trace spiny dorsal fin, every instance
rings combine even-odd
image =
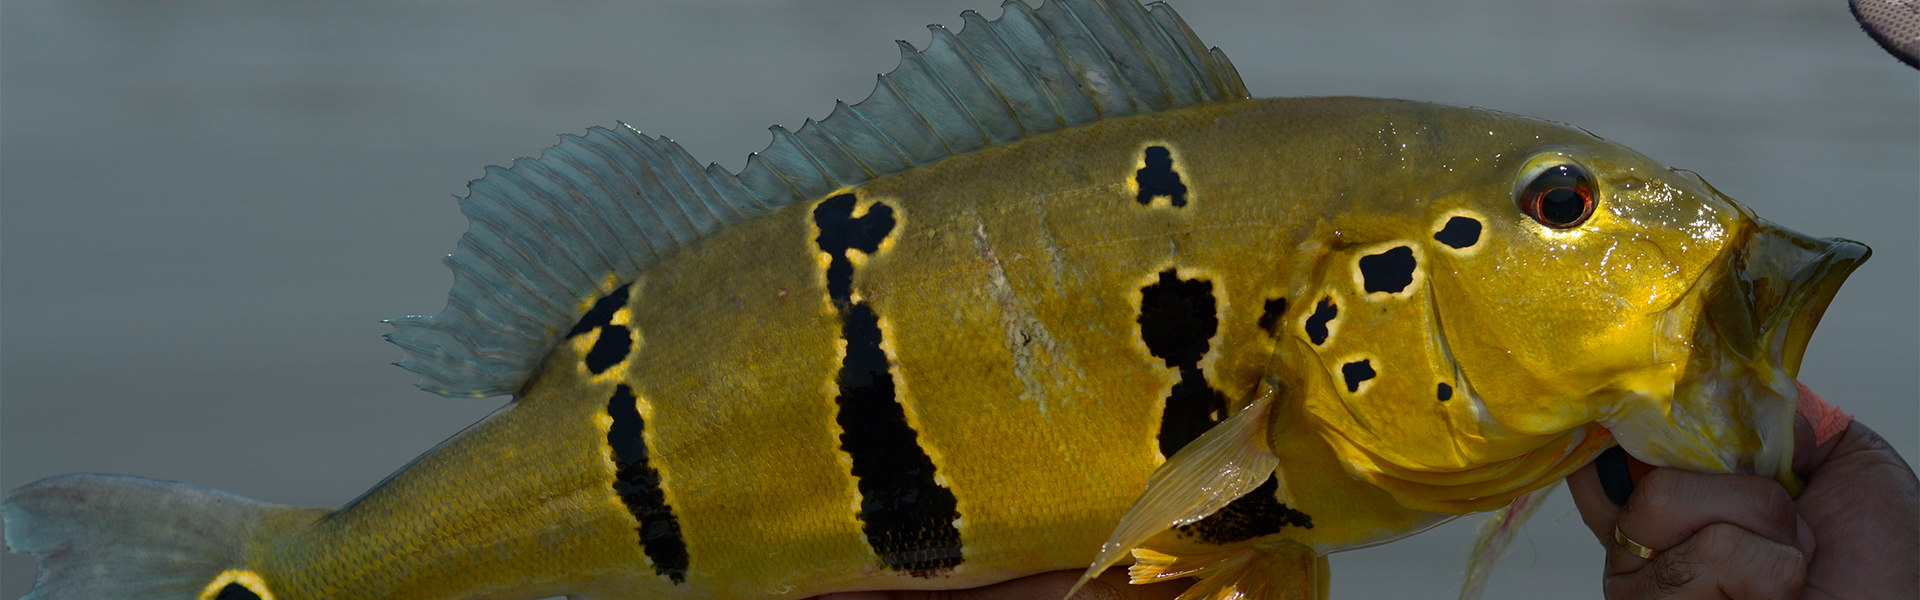
[[[995,22],[968,10],[958,35],[937,25],[925,51],[901,42],[902,62],[859,104],[839,103],[823,121],[808,121],[796,131],[774,126],[772,143],[734,176],[715,164],[702,169],[681,147],[665,137],[650,138],[627,126],[590,129],[585,136],[568,135],[537,159],[519,159],[509,168],[490,167],[459,203],[471,226],[446,262],[456,277],[445,308],[438,315],[395,317],[389,339],[406,351],[400,366],[422,375],[421,388],[450,397],[485,397],[519,392],[535,368],[589,304],[685,244],[720,227],[806,199],[973,150],[1101,119],[1248,97],[1236,71],[1218,49],[1208,50],[1169,6],[1160,2],[1144,8],[1131,0],[1051,0],[1037,10],[1011,0]]]

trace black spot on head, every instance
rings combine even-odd
[[[1448,383],[1439,383],[1437,387],[1437,399],[1440,401],[1448,401],[1453,395],[1453,389]]]
[[[1342,374],[1350,393],[1358,390],[1362,382],[1374,378],[1377,374],[1370,364],[1370,360],[1363,360],[1347,363],[1342,366]]]
[[[826,274],[830,297],[839,303],[849,300],[853,266],[845,254],[852,248],[867,253],[873,253],[892,231],[896,224],[891,207],[883,203],[876,202],[869,207],[867,214],[859,218],[852,217],[857,198],[852,194],[841,194],[822,202],[814,211],[813,216],[820,233],[816,240],[818,247],[832,257]]]
[[[1277,327],[1287,308],[1287,302],[1285,298],[1276,298],[1265,301],[1262,313],[1257,323],[1259,327],[1270,335],[1278,335]]]
[[[1169,150],[1161,146],[1150,146],[1145,151],[1143,168],[1137,170],[1135,180],[1139,189],[1136,199],[1142,205],[1150,204],[1154,197],[1168,196],[1172,207],[1184,207],[1187,203],[1185,197],[1187,186],[1182,183],[1180,175],[1171,168],[1173,163]]]
[[[590,372],[596,375],[621,362],[628,356],[632,346],[631,332],[628,328],[618,325],[607,325],[601,328],[601,334],[585,357],[584,361]]]
[[[1179,278],[1175,270],[1169,269],[1159,274],[1158,281],[1142,289],[1142,302],[1138,322],[1142,339],[1152,355],[1180,371],[1181,379],[1172,389],[1166,403],[1158,439],[1163,456],[1170,456],[1225,418],[1226,400],[1225,395],[1210,387],[1198,365],[1218,328],[1211,282],[1199,279],[1185,280]]]
[[[214,598],[214,600],[261,600],[261,597],[238,582],[225,585]]]
[[[1271,475],[1261,485],[1199,521],[1176,528],[1182,535],[1215,545],[1227,545],[1277,533],[1286,525],[1310,529],[1314,526],[1310,515],[1288,507],[1277,500],[1277,478]]]
[[[1363,289],[1369,293],[1376,292],[1397,293],[1402,291],[1412,282],[1417,262],[1410,247],[1398,246],[1381,253],[1361,257],[1357,262],[1363,278]]]
[[[622,383],[608,401],[607,414],[614,420],[607,433],[607,442],[616,465],[616,479],[611,486],[638,524],[637,532],[643,551],[653,563],[656,573],[667,577],[676,584],[683,583],[689,566],[689,556],[677,517],[666,501],[659,473],[649,462],[649,451],[644,437],[645,423],[638,410],[637,399],[629,386]]]
[[[598,300],[594,305],[567,334],[569,338],[589,332],[596,328],[610,324],[613,314],[628,303],[630,283],[620,287]]]
[[[1338,307],[1329,295],[1318,303],[1315,311],[1305,322],[1304,330],[1314,345],[1323,345],[1328,338],[1330,331],[1327,325],[1338,316]]]
[[[1455,216],[1448,221],[1441,231],[1434,234],[1434,239],[1455,249],[1464,249],[1472,246],[1477,243],[1482,229],[1481,223],[1474,219],[1462,216]]]

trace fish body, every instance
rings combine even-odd
[[[1866,254],[1857,243],[1801,237],[1761,221],[1699,180],[1573,127],[1480,109],[1365,98],[1248,99],[1222,54],[1205,52],[1171,13],[1117,2],[1074,4],[1083,18],[1102,10],[1119,24],[1063,40],[1057,3],[994,22],[1008,56],[1025,59],[1023,89],[964,31],[904,60],[871,100],[777,139],[738,176],[693,168],[678,147],[628,129],[597,130],[478,180],[464,206],[475,225],[451,261],[458,282],[442,315],[396,320],[396,339],[428,389],[456,397],[513,393],[515,400],[337,511],[270,506],[187,486],[96,476],[59,477],[15,491],[3,504],[12,548],[43,553],[125,515],[176,514],[203,539],[144,533],[173,546],[175,562],[157,566],[107,547],[64,555],[32,598],[126,589],[154,597],[367,598],[795,598],[842,590],[969,587],[1042,571],[1111,565],[1133,551],[1141,581],[1214,569],[1201,591],[1324,592],[1325,554],[1392,540],[1461,514],[1494,509],[1553,482],[1616,442],[1657,464],[1775,476],[1791,486],[1780,439],[1800,350],[1838,283]],[[1056,64],[1032,61],[1019,40],[1058,42]],[[62,575],[69,563],[126,569],[109,575]],[[1135,60],[1122,60],[1114,32],[1133,35]],[[953,68],[975,69],[981,86],[954,79]]]

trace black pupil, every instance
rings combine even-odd
[[[1539,209],[1540,218],[1554,224],[1565,225],[1579,220],[1585,211],[1585,200],[1571,188],[1561,187],[1550,190],[1541,197]]]

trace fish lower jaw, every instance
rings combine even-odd
[[[1756,475],[1774,478],[1791,487],[1798,484],[1790,471],[1793,445],[1793,414],[1797,399],[1796,381],[1776,359],[1746,358],[1725,348],[1708,328],[1702,328],[1687,367],[1666,399],[1650,397],[1624,404],[1621,411],[1602,422],[1631,455],[1654,466],[1680,468],[1700,472]]]

